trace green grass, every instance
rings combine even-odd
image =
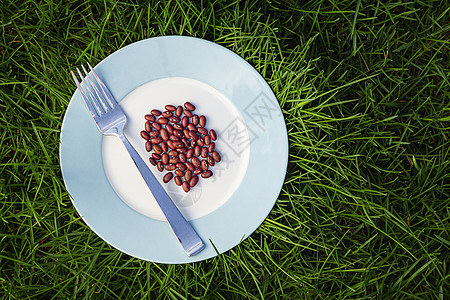
[[[243,2],[220,1],[191,4],[184,1],[136,1],[6,1],[0,2],[0,299],[359,299],[446,299],[450,292],[450,105],[449,89],[450,65],[450,4],[446,1],[297,1]],[[286,120],[290,146],[288,172],[277,202],[267,219],[250,237],[228,252],[207,261],[183,265],[163,265],[139,260],[113,249],[86,226],[73,207],[62,181],[58,154],[60,129],[66,107],[75,88],[68,71],[86,61],[96,64],[117,49],[139,40],[162,35],[182,35],[199,37],[216,42],[235,52],[255,67],[268,82],[278,99]]]

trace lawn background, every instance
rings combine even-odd
[[[0,299],[369,299],[444,299],[449,295],[450,219],[450,117],[449,94],[450,7],[448,1],[198,1],[194,4],[183,1],[33,1],[0,1]],[[290,146],[288,172],[277,202],[267,219],[250,237],[228,252],[207,261],[183,265],[157,264],[136,259],[111,248],[85,225],[73,207],[63,184],[59,164],[59,134],[65,110],[75,87],[68,72],[87,60],[94,65],[115,51],[136,41],[163,35],[187,35],[213,41],[235,52],[256,68],[270,85],[278,99],[286,120]]]

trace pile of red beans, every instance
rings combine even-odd
[[[215,142],[217,138],[216,132],[212,129],[208,131],[206,127],[207,118],[203,115],[199,116],[194,113],[195,107],[191,102],[185,102],[183,106],[166,105],[164,113],[157,109],[153,109],[150,114],[145,114],[145,129],[140,132],[141,137],[145,140],[145,147],[147,152],[153,151],[149,160],[152,165],[156,166],[160,172],[167,171],[162,180],[166,183],[174,179],[175,184],[182,187],[185,192],[187,192],[198,183],[199,177],[206,178],[212,177],[213,172],[209,169],[221,160],[221,156],[215,149]]]

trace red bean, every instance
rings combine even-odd
[[[174,171],[177,176],[183,177],[184,176],[184,172],[181,170],[177,169]]]
[[[192,158],[192,157],[194,154],[194,150],[192,149],[188,149],[186,153],[186,158],[188,159]]]
[[[172,172],[169,172],[163,177],[163,181],[164,183],[168,183],[173,177],[173,176]]]
[[[160,132],[161,136],[164,141],[167,141],[168,140],[170,135],[169,135],[168,131],[164,128],[162,128]]]
[[[167,152],[168,151],[168,147],[166,143],[165,142],[161,142],[161,144],[160,145],[163,152]]]
[[[172,134],[174,129],[172,125],[168,124],[167,125],[166,123],[165,128],[169,134]]]
[[[154,166],[158,165],[157,164],[156,160],[151,157],[152,158],[149,158],[150,163]]]
[[[180,153],[179,156],[180,162],[184,163],[185,161],[186,163],[186,155],[184,153]]]
[[[181,121],[181,126],[185,128],[187,128],[185,127],[189,124],[189,120],[187,116],[184,116]]]
[[[195,114],[192,116],[192,124],[196,126],[199,124],[199,116]]]
[[[183,143],[179,141],[174,141],[176,142],[173,142],[174,147],[176,148],[180,148],[184,147],[184,144]]]
[[[201,150],[201,156],[202,158],[206,158],[208,155],[208,149],[205,147],[204,146]]]
[[[191,138],[190,144],[191,148],[194,148],[196,144],[196,140],[192,139]]]
[[[202,173],[201,176],[203,178],[208,178],[212,176],[213,174],[211,170],[209,170],[207,171]]]
[[[161,117],[156,121],[160,124],[167,124],[169,121],[169,119],[165,117]]]
[[[161,156],[160,155],[156,153],[152,153],[152,158],[154,158],[156,160],[160,160],[161,158]]]
[[[166,105],[165,108],[167,111],[171,111],[172,112],[176,110],[176,107],[172,105]]]
[[[176,169],[176,166],[173,164],[169,164],[165,166],[165,169],[168,171],[172,171]]]
[[[154,116],[150,114],[147,114],[144,116],[145,120],[152,122],[154,122],[156,120],[155,116]]]
[[[177,148],[176,151],[178,151],[180,153],[186,153],[187,149],[184,147],[180,147],[182,148]]]
[[[199,126],[201,127],[205,127],[206,123],[206,118],[203,114],[201,117],[200,115],[199,122]]]
[[[188,139],[184,137],[181,139],[181,141],[187,149],[188,148],[189,148],[190,145]]]
[[[185,108],[190,111],[194,111],[195,110],[195,106],[189,102],[185,102],[184,105]]]
[[[199,168],[201,164],[199,159],[195,156],[191,158],[191,162],[194,166],[198,168],[198,166]]]
[[[169,120],[169,121],[173,123],[177,123],[180,122],[180,118],[176,116],[172,116],[174,117],[170,117]]]
[[[186,162],[185,164],[186,166],[189,170],[194,171],[195,170],[195,166],[191,163],[187,161]]]
[[[208,152],[211,153],[214,151],[215,147],[215,143],[213,142],[211,142],[208,148]]]
[[[198,135],[197,135],[196,131],[189,131],[190,138],[194,140],[194,141],[198,139]]]
[[[152,148],[155,153],[157,154],[161,154],[163,152],[160,146],[155,144]]]
[[[189,123],[187,126],[187,129],[190,131],[196,131],[197,129],[193,124]]]
[[[182,138],[181,141],[182,143],[183,141],[184,146],[187,148],[189,148],[189,143],[187,139],[186,138]]]
[[[152,109],[154,110],[151,110],[151,114],[155,116],[160,116],[161,115],[161,111],[156,109]]]
[[[194,176],[190,179],[189,184],[191,188],[195,186],[198,182],[198,176]]]
[[[172,117],[173,115],[174,114],[170,111],[164,111],[162,114],[163,117],[168,118]]]
[[[167,153],[171,156],[175,156],[173,157],[178,156],[178,152],[174,150],[171,150]]]
[[[203,170],[200,168],[198,168],[194,170],[193,173],[194,175],[198,175],[202,174]]]
[[[181,130],[184,128],[180,125],[182,124],[175,123],[174,125],[173,123],[173,128],[176,130]]]
[[[173,134],[179,138],[182,138],[183,136],[183,135],[182,131],[178,130],[174,130]]]
[[[175,116],[181,117],[181,116],[183,112],[183,108],[180,106],[178,106],[175,113],[177,115]]]
[[[147,141],[145,144],[146,151],[149,152],[151,151],[152,147],[152,145],[150,141]]]
[[[157,136],[159,136],[159,132],[155,130],[154,131],[150,131],[149,134],[149,138],[159,137]]]
[[[212,151],[212,155],[213,159],[217,162],[220,162],[221,161],[221,157],[219,153],[215,151],[213,153]]]
[[[176,162],[176,167],[179,169],[184,172],[185,170],[186,172],[187,167],[185,166],[186,165],[180,162],[178,162],[177,164]]]
[[[181,186],[182,184],[182,180],[179,176],[175,176],[174,180],[176,184],[176,185]]]
[[[151,144],[158,144],[162,142],[162,138],[160,137],[154,137],[156,138],[151,138],[151,140],[149,140],[153,143]]]
[[[151,137],[155,137],[159,136],[159,131],[155,130],[153,130],[149,132],[149,136]]]
[[[184,175],[185,180],[188,181],[192,178],[192,172],[191,170],[187,170]]]
[[[180,141],[180,138],[176,137],[178,136],[172,135],[169,137],[170,140],[175,141]]]
[[[209,167],[209,165],[207,161],[208,160],[203,159],[205,160],[202,160],[201,165],[202,169],[205,171],[207,171]]]
[[[186,117],[191,118],[193,115],[191,111],[185,109],[184,112],[185,116],[188,116]]]
[[[175,158],[170,158],[169,161],[170,164],[175,164],[179,162],[179,158],[177,157],[173,157]]]
[[[153,122],[152,125],[153,128],[157,130],[160,130],[162,128],[161,124],[157,123],[158,122]]]
[[[211,129],[209,132],[209,134],[212,140],[216,141],[217,137],[217,135],[215,131],[216,130]]]
[[[180,153],[186,153],[187,149],[186,146],[185,148],[183,144],[183,147],[178,148],[174,149]]]
[[[160,161],[158,161],[157,164],[157,169],[161,172],[163,172],[164,168],[163,163]]]
[[[152,126],[150,121],[146,121],[144,126],[145,130],[145,131],[150,132],[152,130]]]
[[[211,138],[207,135],[205,135],[204,140],[205,145],[209,145],[211,142]]]
[[[166,165],[166,163],[167,165],[169,161],[169,157],[167,153],[163,153],[161,157],[161,160],[162,164]]]
[[[168,139],[167,144],[170,149],[175,149],[175,146],[173,145],[173,141],[169,140]]]
[[[189,139],[190,137],[189,130],[188,129],[184,129],[183,131],[184,137]]]
[[[141,137],[146,140],[149,140],[150,139],[150,135],[146,132],[148,131],[142,130],[140,133]]]
[[[206,129],[202,127],[198,127],[197,130],[198,133],[205,135],[209,134],[208,133],[207,129]]]
[[[200,156],[201,152],[201,147],[197,145],[194,149],[194,152],[195,156]]]
[[[190,186],[188,182],[186,181],[185,180],[182,184],[182,187],[183,189],[186,193],[189,192],[190,188]]]
[[[201,147],[205,146],[204,145],[204,141],[203,138],[198,138],[197,140],[197,144]]]
[[[207,156],[207,158],[206,158],[208,163],[210,166],[214,166],[215,165],[215,161],[214,160],[211,156]]]

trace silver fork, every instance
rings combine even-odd
[[[127,122],[126,116],[106,86],[88,63],[88,65],[94,78],[94,81],[83,65],[81,66],[87,78],[83,80],[83,75],[77,67],[77,71],[88,94],[86,94],[73,71],[71,73],[86,105],[100,131],[105,135],[111,135],[119,137],[122,142],[129,153],[143,178],[150,189],[173,231],[187,255],[191,256],[196,254],[204,248],[204,244],[196,232],[183,216],[151,171],[125,136],[123,132]]]

